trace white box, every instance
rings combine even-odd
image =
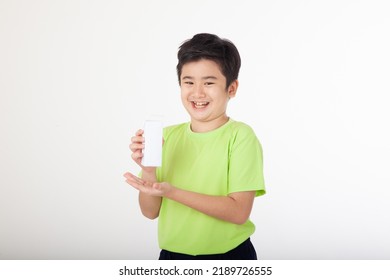
[[[154,120],[146,120],[144,126],[144,132],[143,136],[145,139],[143,153],[142,165],[145,166],[155,166],[153,167],[161,166],[162,160],[162,155],[163,133],[163,125],[162,121]]]

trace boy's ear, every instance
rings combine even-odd
[[[230,85],[228,88],[228,94],[229,98],[231,98],[235,97],[239,83],[238,80],[234,80]]]

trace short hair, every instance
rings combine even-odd
[[[201,60],[202,59],[206,59],[211,60],[218,64],[222,73],[226,79],[226,90],[232,82],[238,79],[238,76],[241,64],[241,59],[238,51],[235,45],[230,40],[221,38],[216,35],[207,33],[201,33],[193,36],[191,39],[187,40],[179,47],[178,56],[177,72],[179,83],[179,85],[183,66],[187,63]]]

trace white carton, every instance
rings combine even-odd
[[[156,120],[146,120],[144,126],[144,132],[143,136],[145,139],[143,153],[142,166],[151,166],[156,167],[161,166],[162,158],[162,154],[163,132],[163,125],[162,121]]]

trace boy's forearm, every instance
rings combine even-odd
[[[175,187],[164,197],[178,202],[212,217],[236,224],[243,224],[248,220],[252,207],[255,195],[254,191],[235,193],[228,196],[215,196],[202,194],[184,190]]]
[[[158,217],[159,215],[160,208],[161,204],[161,197],[151,196],[140,192],[139,195],[139,203],[142,214],[146,217],[150,219],[154,219]]]
[[[145,194],[141,192],[139,194],[139,204],[143,215],[151,219],[154,219],[158,217],[161,204],[161,199],[163,198]],[[157,180],[156,174],[155,170],[153,171],[147,172],[143,171],[142,174],[142,179],[148,182],[156,182]]]

